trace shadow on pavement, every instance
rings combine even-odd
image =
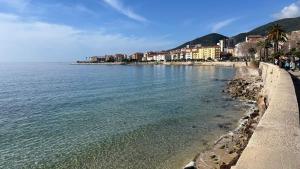
[[[298,103],[299,113],[300,111],[300,72],[292,72],[290,73],[293,80],[294,86],[295,86],[295,90],[297,97]]]

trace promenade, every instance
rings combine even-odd
[[[264,84],[264,89],[262,94],[266,96],[268,105],[267,109],[259,123],[246,148],[243,152],[236,165],[232,169],[300,169],[300,139],[299,116],[299,111],[297,99],[299,103],[299,90],[300,72],[292,72],[294,76],[293,82],[288,72],[283,69],[281,69],[274,65],[270,64],[262,63],[260,67],[262,71],[262,76]],[[297,90],[298,98],[296,98],[296,92]],[[295,83],[296,90],[294,87]]]

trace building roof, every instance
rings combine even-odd
[[[248,35],[247,38],[263,38],[263,36],[261,35]]]

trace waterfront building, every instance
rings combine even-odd
[[[191,48],[187,48],[186,50],[185,48],[185,59],[188,60],[192,60],[192,49]]]
[[[171,58],[171,60],[176,61],[176,60],[180,60],[180,50],[174,50],[170,52]]]
[[[132,54],[131,59],[131,60],[139,62],[143,60],[144,54],[142,53],[137,53],[139,52]]]
[[[125,54],[115,54],[114,57],[115,61],[120,62],[125,61],[123,60],[127,58],[127,55]]]
[[[219,59],[220,57],[221,51],[220,46],[216,46],[218,45],[214,46],[211,46],[198,48],[198,53],[197,58],[194,59],[199,60],[206,60],[210,58],[213,60]]]
[[[91,56],[93,57],[89,57],[89,62],[93,62],[94,63],[98,61],[98,57],[96,56]]]
[[[225,46],[226,48],[225,42],[227,41],[223,40],[219,40],[219,43],[216,45],[220,46],[220,51],[223,52],[224,52]]]
[[[150,51],[151,52],[145,52],[144,54],[143,61],[154,61],[154,55],[158,54],[156,53],[158,52],[154,52]]]
[[[181,50],[180,55],[180,60],[185,60],[186,59],[186,55],[185,50]]]
[[[192,60],[199,60],[198,57],[199,56],[198,49],[200,48],[193,48],[192,51]]]
[[[154,56],[153,60],[154,58],[154,60],[159,62],[160,61],[165,61],[163,62],[170,61],[171,61],[171,54],[168,52],[159,52],[155,55]]]
[[[112,55],[105,55],[104,58],[105,58],[105,62],[114,62],[115,60],[114,56]]]

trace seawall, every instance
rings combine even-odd
[[[274,65],[265,63],[261,63],[260,66],[264,87],[262,93],[267,99],[266,101],[268,107],[260,121],[249,142],[239,159],[236,165],[231,169],[300,169],[300,139],[299,116],[299,110],[294,86],[291,78],[288,72]]]

